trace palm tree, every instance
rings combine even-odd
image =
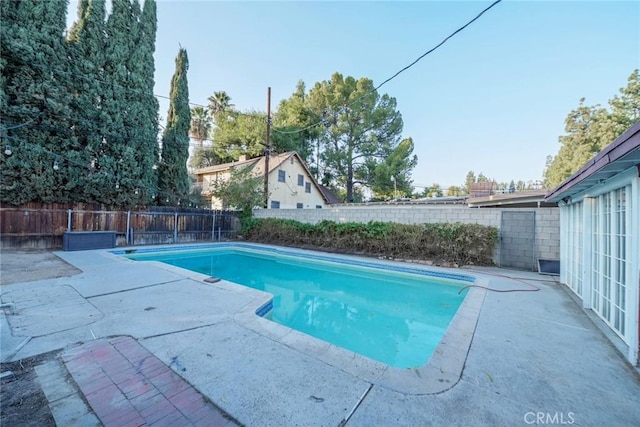
[[[190,136],[197,141],[199,148],[203,147],[203,141],[207,139],[212,128],[212,124],[208,109],[198,106],[191,108]]]
[[[209,110],[212,116],[214,117],[219,113],[227,110],[234,106],[231,102],[231,97],[224,91],[218,91],[213,93],[215,95],[208,97],[209,103]]]

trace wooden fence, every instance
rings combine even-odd
[[[63,205],[32,207],[27,206],[15,207],[0,207],[0,248],[5,249],[41,249],[62,248],[62,235],[68,231],[115,231],[117,235],[117,246],[195,242],[228,239],[240,229],[240,222],[235,211],[216,211],[203,209],[156,207],[150,207],[144,210],[132,210],[86,209],[97,206],[74,205],[75,209],[63,209]]]

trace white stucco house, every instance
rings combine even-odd
[[[268,209],[316,209],[325,208],[330,202],[330,197],[324,188],[318,184],[299,154],[295,152],[288,152],[271,156],[269,160],[268,185]],[[222,164],[195,170],[194,174],[197,178],[198,185],[201,185],[202,193],[211,200],[211,209],[222,209],[223,207],[220,200],[212,196],[210,192],[211,184],[217,180],[228,181],[232,169],[250,167],[254,176],[263,177],[265,168],[265,156],[249,159],[242,158],[236,162]]]
[[[583,308],[592,311],[611,340],[635,367],[639,365],[640,341],[640,145],[640,122],[637,122],[612,143],[600,152],[577,172],[547,194],[545,200],[560,203],[560,278],[582,302]]]

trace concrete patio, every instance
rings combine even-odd
[[[539,292],[486,293],[479,306],[479,316],[461,376],[432,393],[394,385],[385,379],[386,370],[362,357],[345,357],[346,352],[309,337],[301,344],[299,334],[261,318],[259,328],[246,316],[269,299],[263,292],[222,282],[211,284],[203,282],[203,276],[154,262],[133,262],[105,251],[57,252],[60,257],[83,272],[74,276],[1,286],[2,303],[15,303],[15,314],[2,314],[1,360],[8,361],[110,337],[130,336],[216,405],[243,424],[254,426],[327,426],[416,425],[504,426],[542,424],[569,424],[589,426],[628,426],[640,424],[640,377],[565,290],[550,277],[526,272],[487,269],[467,273],[484,278],[492,289],[528,289],[524,281],[540,288]],[[442,375],[450,368],[441,366]]]

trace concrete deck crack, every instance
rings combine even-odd
[[[182,279],[177,279],[169,281],[151,284],[122,290],[89,296],[84,298],[88,299],[106,296],[111,295],[128,292],[135,290],[144,289],[157,286],[173,283],[185,280],[181,278]]]
[[[224,321],[216,322],[212,323],[179,330],[161,333],[138,338],[139,340],[143,340],[155,338],[174,334],[196,330],[221,324],[225,322],[229,322],[229,320],[222,320]]]

